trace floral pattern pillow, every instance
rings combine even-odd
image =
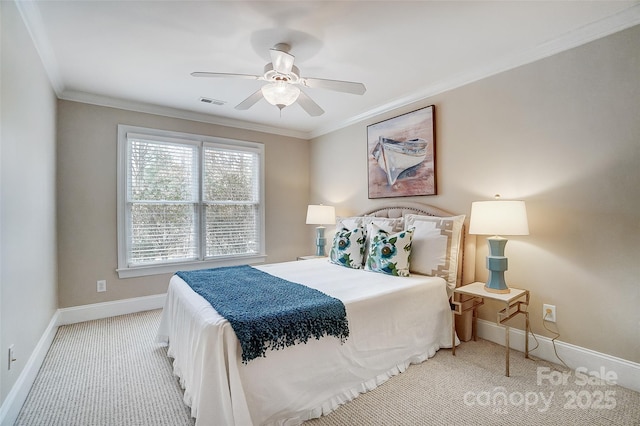
[[[369,250],[366,261],[365,269],[371,271],[383,273],[396,276],[409,276],[410,272],[409,269],[411,253],[412,240],[414,229],[412,228],[408,230],[392,234],[380,228],[374,222],[372,232],[370,236]]]
[[[404,218],[388,218],[372,216],[356,216],[354,217],[336,217],[337,228],[352,229],[358,227],[363,227],[366,236],[365,247],[365,252],[363,258],[363,264],[368,255],[368,251],[370,244],[370,237],[375,233],[371,230],[374,223],[380,228],[389,233],[402,231],[404,228]]]
[[[362,269],[365,249],[366,234],[363,227],[359,226],[350,230],[345,228],[338,230],[335,234],[330,252],[329,259],[332,263],[356,269]]]

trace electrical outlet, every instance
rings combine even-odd
[[[544,304],[543,307],[543,320],[546,321],[555,323],[556,321],[556,305]]]
[[[16,360],[14,350],[14,346],[13,344],[9,346],[8,351],[8,370],[11,370],[12,365]]]
[[[106,280],[98,280],[97,283],[97,292],[106,292]]]

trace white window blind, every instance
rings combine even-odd
[[[198,217],[198,162],[197,147],[193,145],[170,143],[143,139],[136,136],[129,139],[129,161],[127,185],[127,206],[130,220],[128,262],[128,266],[179,260],[195,260],[199,258]]]
[[[210,262],[252,263],[246,259],[264,257],[262,146],[257,144],[147,129],[119,126],[118,219],[118,271],[121,277],[144,275],[213,266]]]
[[[206,235],[206,256],[223,256],[248,253],[253,254],[258,253],[259,247],[258,222],[260,210],[260,188],[258,175],[259,167],[259,158],[256,153],[225,149],[212,146],[204,146],[204,178],[203,199],[205,211]]]

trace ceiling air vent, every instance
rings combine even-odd
[[[201,97],[200,100],[200,101],[204,103],[216,105],[220,106],[225,104],[226,103],[225,101],[208,98]]]

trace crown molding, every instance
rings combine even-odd
[[[64,100],[73,101],[107,107],[111,107],[126,110],[200,122],[245,130],[253,131],[297,138],[308,140],[310,135],[306,132],[283,128],[279,128],[246,121],[238,120],[207,114],[200,113],[169,107],[104,96],[85,92],[65,90],[58,98]]]
[[[579,46],[640,24],[640,4],[636,4],[620,12],[567,33],[560,37],[539,45],[533,48],[488,64],[465,73],[458,74],[425,87],[405,96],[394,100],[347,119],[314,130],[309,133],[309,138],[312,139],[354,124],[371,119],[384,113],[422,101],[439,94],[480,80],[517,67],[543,59],[556,54]]]
[[[168,107],[80,92],[65,90],[53,50],[45,34],[42,18],[35,1],[16,0],[15,2],[37,50],[56,95],[61,99],[86,103],[213,124],[229,127],[309,140],[373,118],[382,114],[422,101],[439,94],[559,53],[640,24],[640,4],[636,4],[618,13],[586,25],[540,45],[482,66],[468,72],[461,73],[429,85],[351,117],[315,129],[308,132],[282,128]]]
[[[32,1],[15,0],[15,4],[30,36],[54,91],[59,98],[64,89],[64,84],[59,69],[58,63],[55,56],[54,51],[47,37],[45,32],[41,14],[36,2]]]

